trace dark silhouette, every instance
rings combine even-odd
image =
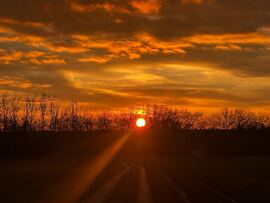
[[[38,131],[44,132],[45,131],[57,132],[70,131],[86,131],[101,130],[126,129],[134,128],[134,122],[136,117],[143,116],[147,121],[147,128],[156,129],[201,130],[260,130],[269,128],[270,124],[270,118],[268,114],[264,113],[256,113],[246,110],[238,108],[234,109],[225,108],[218,112],[210,114],[206,114],[201,112],[192,112],[187,110],[183,110],[163,105],[157,105],[135,106],[117,111],[113,111],[106,109],[99,112],[93,112],[85,111],[75,100],[69,104],[59,101],[54,98],[43,95],[37,98],[30,96],[21,97],[17,95],[10,96],[4,92],[1,97],[0,114],[0,131],[7,132],[23,131],[27,132]],[[139,109],[142,113],[136,113]]]

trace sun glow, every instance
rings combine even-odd
[[[141,127],[140,128],[145,126],[146,124],[146,123],[145,119],[141,118],[139,118],[138,120],[137,118],[136,125],[137,127]]]

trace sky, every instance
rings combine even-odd
[[[240,107],[264,111],[270,111],[270,0],[128,0],[0,0],[0,90],[22,94],[28,94],[39,95],[43,93],[65,100],[76,100],[96,108],[118,108],[141,104],[164,104],[178,107],[198,110],[209,111],[225,107]]]

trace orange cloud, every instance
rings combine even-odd
[[[25,53],[25,57],[28,58],[33,58],[40,57],[46,55],[46,53],[45,52],[37,51],[33,51],[31,52]]]
[[[57,56],[49,55],[47,53],[38,51],[32,51],[28,52],[16,51],[7,52],[6,50],[0,49],[0,63],[6,64],[10,64],[13,62],[27,63],[38,64],[64,64],[66,63],[65,60],[57,58]]]
[[[80,46],[89,49],[103,49],[110,53],[108,55],[97,57],[85,57],[78,60],[81,62],[88,62],[105,63],[116,58],[127,58],[131,60],[141,58],[142,55],[163,53],[166,54],[179,54],[181,55],[187,53],[184,49],[193,46],[189,43],[187,43],[180,41],[162,41],[158,40],[151,36],[144,33],[136,35],[133,39],[127,40],[115,40],[97,39],[89,38],[86,36],[74,36]]]
[[[186,3],[200,4],[207,1],[214,1],[212,0],[181,0],[181,2]]]
[[[73,37],[76,42],[81,48],[89,50],[94,49],[103,49],[110,53],[106,55],[99,57],[86,57],[78,61],[83,62],[88,62],[105,63],[111,60],[118,58],[127,58],[131,60],[140,58],[142,55],[162,53],[168,55],[182,55],[187,53],[185,49],[198,46],[205,45],[214,45],[208,49],[217,49],[221,50],[234,51],[244,51],[249,49],[247,48],[243,48],[242,45],[255,44],[270,45],[270,40],[269,36],[258,33],[240,34],[207,35],[198,35],[170,40],[165,41],[157,39],[150,35],[146,33],[141,33],[136,35],[132,38],[124,40],[117,40],[103,39],[77,35]]]
[[[0,21],[0,23],[5,24],[9,24],[14,25],[23,24],[25,26],[40,28],[44,28],[45,24],[38,22],[23,22],[19,21],[9,18],[1,18]]]
[[[99,9],[103,10],[107,12],[112,12],[123,13],[130,14],[131,12],[126,8],[122,6],[114,4],[108,2],[94,3],[86,4],[82,4],[76,1],[72,0],[73,1],[69,1],[69,3],[71,10],[78,12],[91,12],[97,9]]]
[[[0,31],[3,35],[0,35],[0,42],[15,42],[41,49],[46,49],[50,52],[61,53],[65,53],[65,52],[74,54],[81,53],[86,53],[90,51],[103,50],[109,53],[101,54],[81,57],[77,57],[79,62],[89,62],[103,64],[116,59],[127,59],[131,60],[138,59],[145,55],[161,54],[166,55],[181,55],[186,54],[188,48],[195,47],[201,47],[201,45],[212,45],[208,49],[232,51],[244,51],[254,49],[245,47],[246,45],[257,44],[270,47],[270,37],[266,33],[267,29],[259,29],[258,32],[239,34],[200,34],[187,37],[181,37],[168,40],[161,40],[156,38],[149,34],[144,32],[137,34],[125,39],[116,39],[106,36],[74,35],[68,36],[63,40],[59,39],[57,36],[48,38],[44,37],[31,36],[18,33],[10,29],[4,27],[0,27]],[[27,52],[13,51],[8,53],[2,50],[0,53],[0,60],[2,63],[9,64],[16,60],[24,63],[41,64],[66,64],[65,60],[60,58],[56,55],[48,59],[48,57],[51,53],[37,51]],[[1,20],[7,23],[17,23],[19,22],[9,19],[3,19]],[[29,21],[28,24],[33,25]]]
[[[37,65],[44,64],[66,64],[65,60],[56,58],[46,59],[40,59],[32,58],[34,59],[29,59],[28,63],[29,62],[35,64],[39,64]]]
[[[83,47],[79,44],[71,45],[67,44],[65,45],[61,44],[57,44],[49,42],[45,40],[39,45],[46,48],[50,51],[59,53],[63,52],[72,53],[80,53],[87,52],[88,50],[88,49]]]
[[[130,3],[131,6],[136,9],[139,13],[143,14],[158,13],[160,8],[161,8],[161,4],[159,0],[132,0]]]
[[[113,56],[95,56],[91,57],[87,57],[78,59],[79,62],[91,62],[101,64],[107,63],[108,61],[112,60]]]
[[[80,44],[75,44],[65,43],[58,39],[52,40],[51,38],[49,39],[42,37],[35,36],[24,34],[18,33],[10,29],[8,29],[4,27],[0,27],[0,34],[3,34],[3,36],[0,35],[0,42],[13,42],[20,43],[34,47],[40,48],[44,48],[50,51],[60,53],[60,52],[75,53],[80,53],[88,51],[87,49],[80,46]]]
[[[266,33],[268,29],[264,27],[253,33],[233,34],[221,34],[217,35],[211,34],[200,34],[187,37],[181,37],[168,40],[162,40],[155,38],[151,35],[146,33],[141,33],[125,39],[120,39],[116,40],[107,36],[92,37],[88,35],[75,35],[67,36],[64,40],[59,39],[58,36],[51,37],[41,37],[18,33],[8,28],[2,26],[0,29],[0,42],[17,42],[37,48],[47,49],[48,51],[58,53],[65,53],[65,52],[74,54],[79,53],[85,53],[92,50],[100,49],[105,50],[110,53],[97,56],[102,58],[95,58],[86,56],[78,60],[81,62],[87,62],[105,63],[111,60],[119,58],[138,59],[143,55],[152,54],[158,54],[175,55],[180,54],[182,55],[186,53],[186,48],[199,46],[200,45],[214,45],[210,48],[216,49],[246,51],[241,45],[258,44],[266,46],[270,46],[270,37]],[[20,58],[20,53],[14,53],[10,54],[1,54],[1,61],[5,63],[10,63],[15,57]],[[33,56],[30,62],[37,64],[56,62],[58,64],[64,64],[64,60],[39,60]],[[7,23],[13,23],[18,24],[18,21],[10,19],[0,19],[0,21]],[[42,26],[42,24],[31,22],[25,22],[30,26]],[[112,54],[115,57],[111,57]]]
[[[23,52],[13,51],[11,53],[7,53],[7,52],[2,50],[0,53],[0,62],[4,63],[5,64],[9,64],[13,61],[15,61],[20,60],[23,56]]]
[[[13,87],[22,89],[33,88],[48,88],[52,86],[49,84],[45,84],[33,83],[27,80],[25,80],[22,78],[16,78],[12,77],[12,78],[7,76],[4,76],[0,77],[0,85],[5,86]]]
[[[114,12],[119,13],[132,14],[132,11],[128,7],[108,2],[92,3],[87,4],[83,4],[77,1],[73,0],[69,1],[68,2],[70,6],[71,10],[78,12],[91,12],[98,9],[103,10],[107,12]],[[143,14],[158,13],[161,6],[161,4],[159,0],[130,0],[129,4],[132,7],[139,13]]]
[[[242,48],[241,47],[237,45],[230,44],[228,45],[219,45],[215,46],[215,49],[220,50],[230,51],[233,50],[240,51],[244,49]]]
[[[204,34],[196,35],[189,37],[181,38],[181,40],[191,43],[202,44],[270,44],[270,37],[267,35],[262,34],[258,33],[249,33],[245,34],[222,34],[218,35],[210,34]]]

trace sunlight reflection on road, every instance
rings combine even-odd
[[[90,163],[78,168],[73,175],[67,178],[61,185],[62,186],[57,186],[53,188],[47,193],[43,196],[41,198],[40,202],[54,203],[59,202],[72,203],[77,202],[90,185],[91,185],[97,176],[103,171],[113,158],[119,151],[128,139],[130,135],[128,132],[126,135],[122,136],[93,160]]]

